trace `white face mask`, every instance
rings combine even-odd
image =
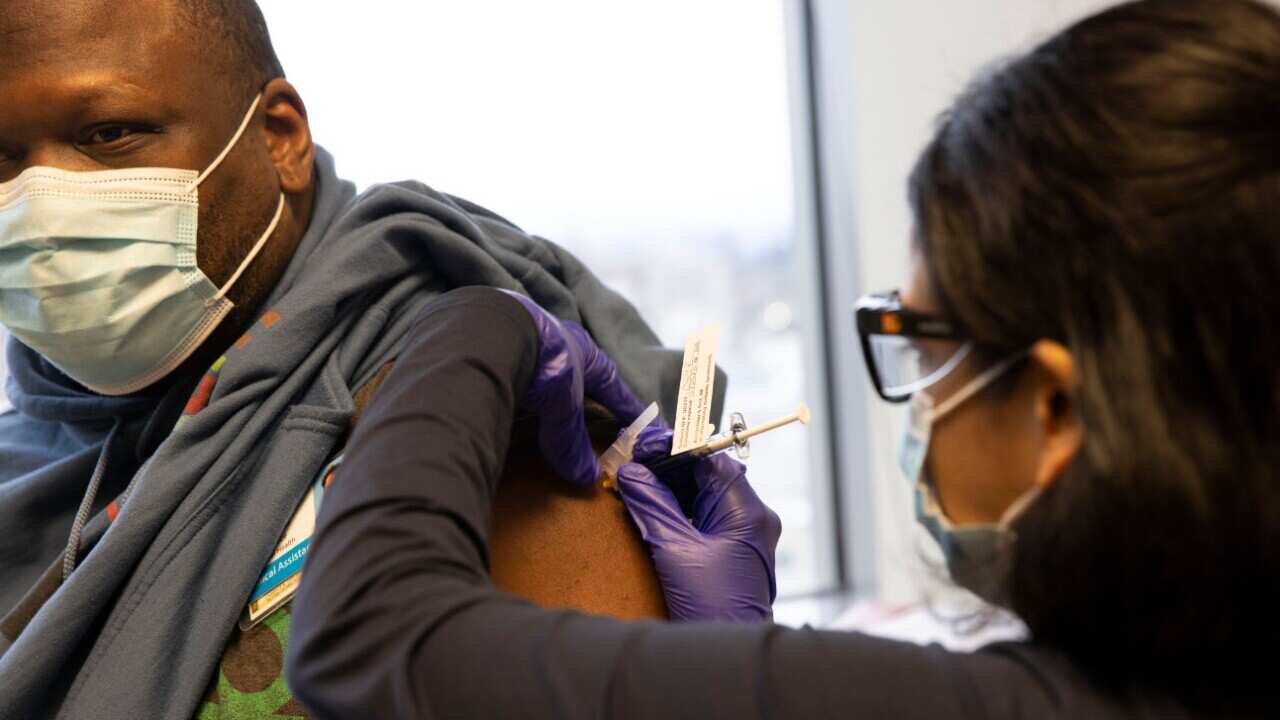
[[[956,526],[945,516],[924,478],[924,467],[933,426],[963,403],[991,384],[1023,357],[1022,352],[998,363],[973,379],[936,408],[931,396],[922,390],[912,395],[908,418],[899,449],[899,464],[907,479],[914,483],[916,518],[940,545],[953,582],[989,602],[1000,605],[1014,537],[1009,527],[1040,495],[1041,486],[1033,485],[1007,508],[997,523]]]
[[[218,289],[197,266],[198,186],[219,166],[244,133],[261,99],[259,94],[229,144],[203,173],[182,169],[146,168],[81,172],[34,166],[0,187],[0,320],[14,336],[82,385],[103,395],[121,395],[139,391],[170,374],[204,342],[234,306],[225,295],[260,251],[277,226],[284,210],[283,192],[273,220],[226,284]]]

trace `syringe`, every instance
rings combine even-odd
[[[803,402],[796,412],[787,416],[753,428],[734,429],[730,432],[713,436],[701,444],[683,452],[660,459],[648,465],[649,470],[656,474],[666,472],[733,447],[744,448],[750,438],[796,422],[807,425],[812,417],[808,408]]]

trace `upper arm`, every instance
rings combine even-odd
[[[495,501],[493,533],[490,538],[490,570],[495,586],[547,608],[564,608],[627,619],[666,618],[665,600],[649,554],[618,496],[601,488],[575,489],[560,480],[542,459],[533,440],[534,424],[531,418],[517,423]],[[393,360],[382,367],[375,376],[354,392],[353,429],[395,365]],[[615,436],[618,427],[601,409],[591,408],[588,427],[600,452]]]
[[[496,587],[530,600],[545,608],[566,608],[627,619],[667,617],[664,598],[649,552],[617,494],[597,486],[576,490],[558,478],[540,456],[535,445],[518,426],[494,504],[494,526],[490,541],[491,574]],[[609,420],[593,424],[598,431],[593,433],[597,450],[601,452],[616,432],[616,424]]]

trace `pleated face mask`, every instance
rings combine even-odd
[[[271,223],[224,286],[217,288],[197,266],[198,218],[198,188],[237,144],[262,99],[257,97],[230,142],[204,172],[163,168],[143,168],[80,172],[33,166],[0,187],[0,321],[14,336],[79,383],[102,395],[125,395],[145,388],[171,373],[203,343],[234,306],[226,294],[276,230],[285,206],[283,192]]]

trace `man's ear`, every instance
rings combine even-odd
[[[1076,368],[1070,352],[1062,344],[1049,340],[1039,340],[1028,351],[1028,358],[1036,369],[1036,383],[1034,403],[1035,420],[1039,426],[1042,443],[1035,481],[1038,486],[1046,487],[1061,477],[1079,453],[1083,445],[1085,429],[1078,411]]]
[[[262,106],[264,115],[264,129],[268,149],[279,178],[281,188],[287,195],[298,195],[307,192],[313,184],[314,150],[305,104],[295,87],[283,78],[276,78],[267,83],[263,90]]]

